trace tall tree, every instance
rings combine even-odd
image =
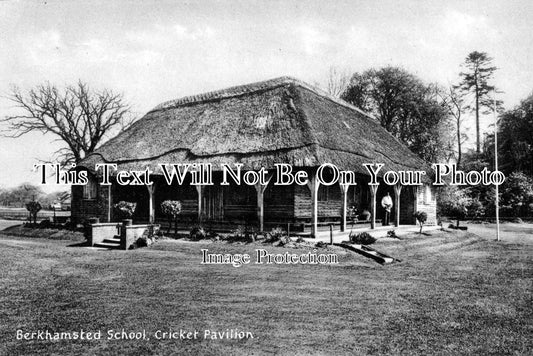
[[[495,87],[489,83],[497,67],[492,65],[493,59],[484,52],[473,51],[467,56],[463,65],[466,71],[460,73],[461,81],[460,88],[464,95],[471,95],[473,98],[473,104],[466,107],[470,109],[475,113],[476,129],[476,151],[479,155],[481,151],[480,117],[480,113],[484,114],[489,112],[493,105],[493,98],[490,94],[494,92]]]
[[[395,67],[386,67],[379,69],[371,69],[361,73],[355,73],[352,77],[349,85],[341,97],[347,101],[376,117],[380,122],[382,126],[407,145],[416,153],[428,161],[436,161],[444,157],[449,146],[446,141],[449,135],[443,135],[442,131],[447,129],[447,114],[445,109],[439,102],[435,85],[425,85],[419,78],[401,68]]]
[[[4,136],[16,138],[31,132],[51,133],[66,145],[57,151],[55,159],[64,164],[77,162],[96,149],[101,142],[114,131],[123,129],[133,121],[128,117],[130,108],[124,101],[122,94],[116,94],[109,90],[94,91],[89,88],[87,84],[80,81],[75,85],[69,86],[62,90],[49,83],[38,86],[24,93],[15,86],[8,97],[20,111],[17,115],[7,116],[0,121],[8,124],[7,129],[3,132]]]

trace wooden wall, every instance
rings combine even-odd
[[[282,186],[270,184],[266,189],[264,195],[265,221],[278,222],[282,222],[294,219],[294,186]]]
[[[331,186],[319,186],[319,197],[322,199],[318,201],[318,218],[322,220],[335,219],[340,219],[342,210],[342,197],[339,185],[335,185]],[[312,207],[311,192],[307,186],[294,185],[294,218],[299,219],[311,219],[312,215]]]

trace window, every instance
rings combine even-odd
[[[86,199],[96,199],[97,193],[97,184],[96,180],[92,177],[88,177],[88,181],[86,185],[83,186],[83,198]]]

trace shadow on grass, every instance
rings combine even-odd
[[[83,242],[79,242],[72,244],[65,246],[67,247],[89,247],[91,246],[89,242],[90,241],[81,241]]]
[[[8,233],[14,231],[23,227],[23,224],[19,224],[17,225],[13,225],[5,228],[1,230],[0,231],[1,232],[3,232]]]

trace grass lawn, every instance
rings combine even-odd
[[[338,254],[340,263],[335,265],[247,265],[237,268],[227,265],[202,265],[200,248],[206,248],[215,253],[253,253],[257,245],[187,242],[171,240],[160,242],[151,247],[132,251],[102,251],[72,246],[76,241],[0,235],[0,311],[0,355],[63,354],[89,355],[210,354],[216,355],[243,354],[353,354],[368,355],[375,354],[522,355],[531,354],[533,347],[532,283],[533,279],[533,236],[515,241],[493,242],[493,237],[457,232],[432,232],[431,236],[410,235],[401,241],[385,239],[377,241],[375,248],[403,261],[383,266],[361,256],[335,247],[332,251]],[[102,331],[102,340],[27,341],[15,339],[18,329],[30,332],[47,329],[52,332],[80,331]],[[191,340],[157,340],[153,334],[158,330],[200,330],[200,338]],[[217,331],[235,329],[252,332],[254,338],[213,340],[202,338],[205,329]],[[145,330],[149,340],[106,340],[108,329],[129,332]],[[516,232],[530,230],[533,225],[516,226]],[[284,248],[266,247],[272,253],[284,253]],[[290,250],[301,254],[309,250]]]

